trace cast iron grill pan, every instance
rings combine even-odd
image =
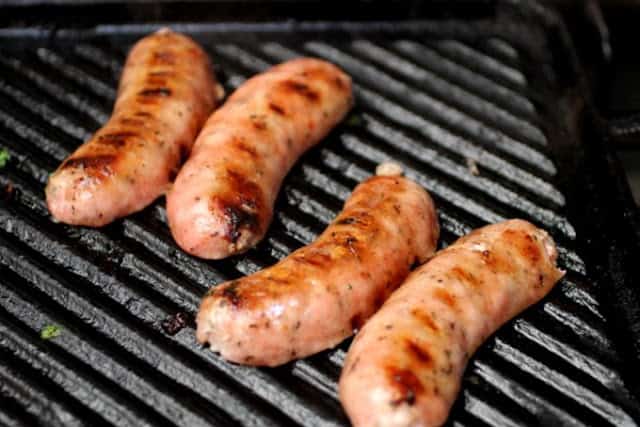
[[[227,260],[211,262],[190,257],[177,248],[168,232],[163,199],[137,214],[98,230],[53,223],[47,211],[43,191],[49,172],[109,117],[121,68],[130,43],[155,28],[141,25],[102,27],[85,31],[61,31],[50,40],[25,37],[21,51],[4,46],[0,55],[0,146],[6,147],[12,157],[0,176],[4,190],[0,213],[0,425],[147,425],[160,426],[249,425],[348,425],[337,398],[337,380],[350,339],[333,350],[271,370],[232,365],[196,343],[191,324],[172,337],[162,327],[163,321],[179,312],[195,313],[201,297],[210,286],[258,270],[313,240],[335,216],[354,185],[372,174],[377,163],[392,158],[433,195],[439,209],[443,247],[477,226],[511,217],[523,217],[549,230],[561,248],[560,264],[568,274],[544,302],[531,308],[490,338],[468,365],[461,393],[450,418],[451,425],[634,425],[639,412],[617,369],[621,361],[605,326],[606,319],[586,265],[577,248],[580,238],[565,211],[570,197],[556,185],[562,170],[552,154],[557,122],[549,66],[536,52],[484,21],[456,35],[455,26],[413,25],[404,37],[392,31],[334,30],[331,26],[293,29],[290,24],[198,25],[175,28],[192,32],[207,48],[228,94],[248,77],[292,56],[315,55],[340,65],[354,78],[357,104],[353,112],[324,142],[306,154],[288,175],[277,203],[276,215],[265,240],[255,249]],[[60,325],[61,335],[46,341],[39,334],[46,325]]]

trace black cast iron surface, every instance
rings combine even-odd
[[[180,26],[175,29],[191,33],[208,49],[228,93],[248,77],[275,63],[299,55],[316,55],[338,64],[355,78],[357,105],[346,121],[296,165],[284,183],[273,223],[264,242],[246,254],[222,261],[210,262],[189,257],[177,248],[168,232],[163,199],[139,213],[98,230],[53,223],[44,204],[43,191],[49,172],[109,117],[118,78],[129,44],[157,27],[141,25],[104,26],[86,30],[61,30],[56,33],[3,30],[0,60],[0,143],[12,156],[0,175],[3,191],[0,209],[0,425],[344,425],[348,423],[337,399],[337,381],[349,340],[335,349],[271,370],[232,365],[196,343],[191,324],[170,336],[166,321],[177,313],[193,313],[208,287],[269,265],[313,239],[331,221],[355,184],[372,174],[377,163],[391,159],[404,165],[407,174],[431,192],[439,208],[443,246],[477,226],[511,217],[524,217],[549,230],[560,246],[560,263],[568,274],[543,302],[531,308],[491,337],[470,362],[450,422],[454,425],[635,425],[639,415],[638,405],[624,384],[620,358],[599,289],[581,249],[586,237],[571,213],[572,197],[556,148],[575,136],[557,116],[566,108],[558,91],[563,81],[543,30],[529,19],[506,24],[496,17],[462,24],[455,21],[394,24],[209,24]],[[48,325],[60,326],[60,335],[46,340],[39,334]]]

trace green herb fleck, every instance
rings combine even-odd
[[[40,334],[41,338],[45,340],[51,339],[57,337],[61,334],[62,329],[60,326],[56,325],[47,325],[41,330]]]
[[[0,151],[0,168],[3,168],[7,163],[10,158],[10,154],[9,153],[5,148],[1,148]]]
[[[348,290],[352,290],[353,288],[351,284],[350,283],[348,284],[347,285]]]
[[[354,127],[361,126],[362,124],[362,118],[359,116],[354,114],[349,117],[346,122],[348,126],[352,126]]]

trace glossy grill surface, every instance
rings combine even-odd
[[[196,343],[192,324],[171,337],[161,325],[178,312],[194,313],[203,294],[210,286],[266,267],[316,237],[334,217],[351,190],[384,160],[394,160],[431,193],[439,210],[444,246],[475,227],[507,218],[523,217],[549,230],[560,246],[560,264],[568,273],[547,299],[512,321],[486,342],[469,364],[450,423],[461,426],[577,425],[635,425],[639,408],[624,385],[617,367],[620,363],[589,268],[579,250],[581,236],[566,211],[572,197],[557,184],[563,171],[553,152],[561,133],[552,63],[532,44],[531,50],[514,29],[503,32],[490,21],[480,21],[458,32],[456,22],[395,25],[299,25],[287,23],[182,25],[175,28],[190,33],[205,46],[228,93],[252,75],[288,58],[307,54],[331,60],[350,74],[355,81],[356,109],[322,143],[307,153],[288,175],[278,200],[275,218],[264,242],[246,254],[221,261],[203,261],[182,253],[169,236],[163,198],[141,212],[98,230],[53,223],[44,203],[44,184],[57,165],[108,118],[128,46],[155,26],[131,25],[60,31],[49,36],[2,34],[17,43],[2,42],[0,58],[0,145],[8,149],[11,158],[0,174],[3,199],[0,205],[0,425],[114,425],[193,426],[241,424],[251,426],[282,425],[328,426],[349,424],[337,400],[337,381],[350,339],[332,350],[271,370],[232,365]],[[61,327],[59,336],[42,340],[40,333],[48,324]]]

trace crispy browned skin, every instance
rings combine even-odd
[[[237,363],[274,366],[333,347],[361,327],[405,277],[414,263],[426,260],[435,250],[439,230],[434,206],[428,194],[417,184],[403,177],[380,176],[369,179],[356,188],[337,218],[315,242],[294,252],[274,266],[238,280],[228,282],[213,288],[203,301],[197,319],[197,338],[201,343],[209,342],[212,350],[220,352],[223,357]]]
[[[187,252],[203,258],[218,259],[245,251],[259,242],[265,234],[273,214],[273,206],[283,178],[302,153],[321,140],[344,116],[352,105],[352,90],[350,78],[334,65],[317,59],[301,58],[281,64],[249,80],[236,90],[226,103],[212,115],[198,137],[192,154],[177,178],[174,186],[167,198],[167,212],[172,233],[177,243]]]
[[[164,29],[142,39],[130,51],[122,75],[112,117],[95,135],[68,157],[50,178],[46,190],[48,209],[57,220],[71,224],[91,226],[102,226],[118,218],[142,209],[165,191],[189,152],[198,132],[215,105],[218,90],[207,55],[193,40],[183,35]]]
[[[545,296],[564,273],[555,267],[556,247],[546,232],[523,220],[511,220],[476,230],[439,253],[430,261],[413,272],[357,335],[348,353],[340,380],[340,400],[355,427],[419,427],[438,426],[444,423],[460,387],[461,378],[469,358],[486,338],[507,321]]]

